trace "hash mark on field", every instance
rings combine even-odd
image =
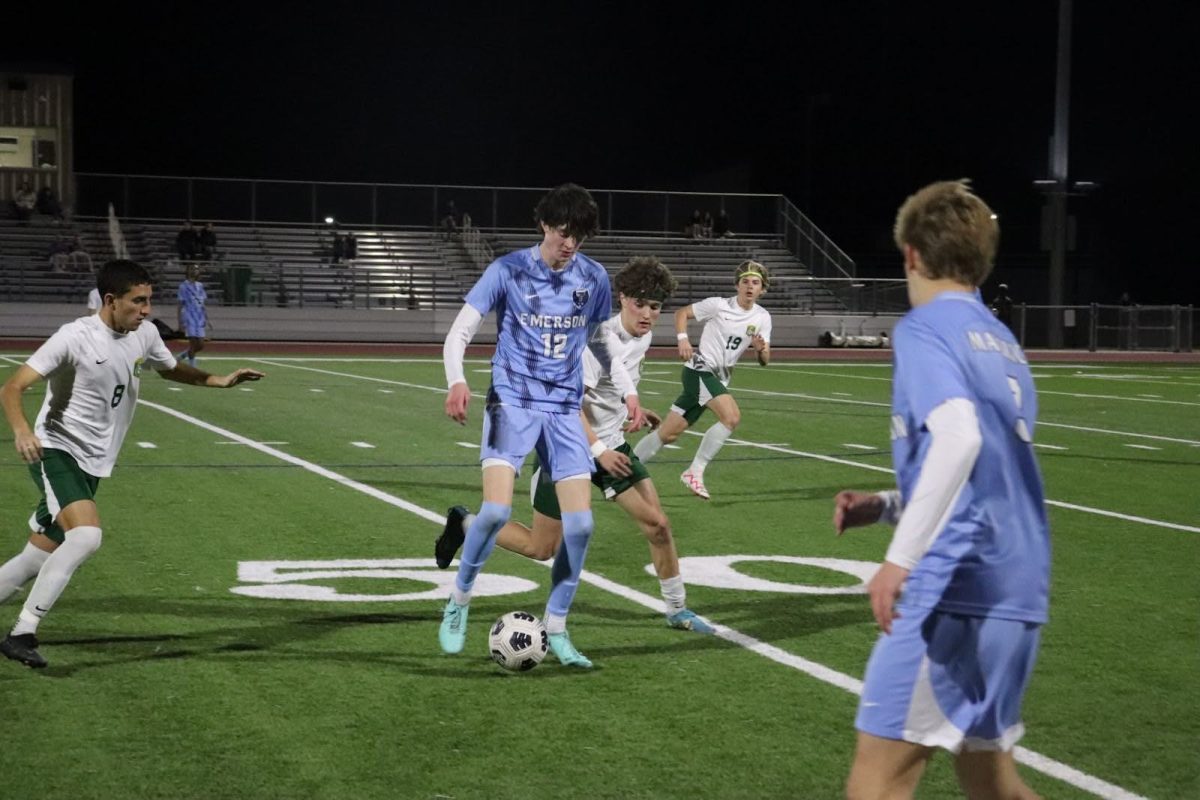
[[[315,393],[324,393],[324,390],[320,388],[310,388],[309,391]]]
[[[157,447],[154,443],[150,442],[138,441],[137,446],[144,449],[157,449]]]
[[[664,444],[664,448],[669,449],[682,449],[680,446],[672,444]]]
[[[1162,448],[1147,445],[1128,443],[1124,445],[1129,448],[1153,451],[1158,451],[1162,449]]]
[[[1161,399],[1163,395],[1151,394],[1139,394],[1138,396],[1140,397],[1157,399]]]
[[[660,394],[662,393],[648,390],[641,390],[641,394],[650,395],[656,395],[654,396],[662,395]]]
[[[366,442],[360,441],[352,441],[351,444],[356,447],[366,449],[375,449],[375,445]]]
[[[1034,443],[1034,447],[1038,448],[1045,449],[1060,451],[1065,451],[1069,449],[1067,447],[1047,444],[1041,443]]]
[[[843,443],[843,447],[862,450],[872,451],[877,449],[876,447],[868,445],[853,443]]]
[[[483,374],[491,374],[492,370],[490,369],[476,369],[471,371],[474,373]]]
[[[461,441],[457,441],[456,445],[466,448],[475,449],[480,446],[476,443]]]
[[[239,387],[239,390],[243,392],[253,392],[254,390],[250,388],[244,387]]]
[[[389,389],[379,389],[378,391],[379,393],[390,394],[394,394],[394,391]]]
[[[850,393],[844,392],[832,392],[830,393],[836,396],[849,397],[854,396]]]
[[[176,392],[180,392],[183,390],[179,387],[167,387],[168,391]]]
[[[288,444],[287,441],[256,441],[255,445],[284,445]],[[211,444],[220,445],[236,445],[245,444],[240,441],[215,441]]]

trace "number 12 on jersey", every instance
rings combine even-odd
[[[544,333],[541,337],[544,347],[544,357],[561,360],[566,358],[564,352],[567,339],[567,335],[562,333],[556,334]]]

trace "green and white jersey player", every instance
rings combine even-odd
[[[241,369],[220,378],[175,360],[154,325],[143,324],[151,312],[152,279],[144,268],[128,259],[105,263],[96,277],[102,303],[98,313],[64,324],[0,387],[0,404],[13,431],[15,449],[27,465],[41,498],[29,522],[31,533],[23,550],[0,567],[0,603],[36,576],[13,630],[0,643],[2,655],[34,668],[48,664],[37,650],[36,630],[80,565],[100,547],[102,534],[95,496],[101,479],[109,477],[133,417],[144,366],[155,370],[166,379],[192,385],[226,388],[264,376],[255,370]],[[21,398],[24,391],[44,378],[49,386],[34,426],[27,421]]]
[[[581,415],[596,464],[591,481],[626,511],[646,537],[666,608],[668,625],[701,633],[713,633],[713,627],[687,608],[685,590],[669,522],[648,472],[624,439],[627,411],[620,389],[594,356],[584,352],[584,394]],[[633,258],[613,279],[621,311],[603,324],[615,333],[621,345],[611,358],[621,360],[635,385],[640,377],[642,363],[651,344],[651,332],[664,303],[677,284],[667,268],[655,257]],[[539,561],[555,556],[562,539],[561,515],[554,485],[542,469],[536,469],[531,481],[534,516],[532,527],[509,520],[497,535],[497,545]],[[434,549],[439,568],[448,568],[473,517],[463,506],[451,507],[445,528]],[[646,409],[651,425],[658,425],[659,417]]]
[[[709,408],[717,415],[718,421],[706,431],[690,466],[681,476],[681,481],[692,492],[705,500],[711,497],[704,483],[705,469],[740,422],[740,408],[728,390],[734,366],[747,349],[754,349],[759,365],[766,366],[770,361],[771,315],[755,302],[768,289],[769,273],[765,266],[752,259],[739,264],[735,272],[736,295],[732,297],[711,297],[678,310],[675,315],[679,357],[685,362],[681,376],[682,390],[662,425],[645,436],[637,445],[635,453],[644,462],[649,462],[665,444],[671,444]],[[687,321],[693,318],[704,323],[699,350],[693,350],[687,331]]]

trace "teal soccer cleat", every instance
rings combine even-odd
[[[469,606],[456,604],[451,595],[444,609],[442,622],[439,629],[439,640],[442,650],[448,654],[457,654],[463,650],[465,643]]]
[[[571,642],[568,635],[565,631],[561,633],[549,634],[549,648],[563,665],[585,669],[591,669],[593,665],[592,661],[578,652]]]
[[[715,629],[693,612],[687,609],[684,609],[674,614],[667,616],[667,622],[670,627],[678,629],[689,630],[696,633],[710,635],[715,634]]]

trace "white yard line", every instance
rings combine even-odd
[[[422,507],[386,492],[343,476],[338,473],[163,405],[139,399],[141,404],[248,446],[254,449],[428,520],[437,525],[444,525],[444,515]],[[717,636],[782,665],[787,666],[856,695],[861,694],[862,684],[860,680],[789,652],[725,626],[714,623]],[[1031,750],[1018,746],[1013,750],[1016,761],[1106,800],[1148,800],[1120,787]],[[660,613],[665,609],[662,600],[610,580],[600,575],[584,570],[580,578],[589,584]]]
[[[1200,403],[1194,402],[1138,397],[1090,394],[1055,391],[1050,391],[1039,389],[1038,395],[1049,395],[1064,396],[1076,398],[1099,399],[1176,405],[1193,406],[1200,406]]]
[[[369,381],[415,389],[445,393],[446,388],[404,382],[400,381],[328,370],[288,363],[280,363],[281,359],[252,359],[257,363],[303,370],[328,375]],[[485,397],[481,394],[473,393],[474,397]]]

